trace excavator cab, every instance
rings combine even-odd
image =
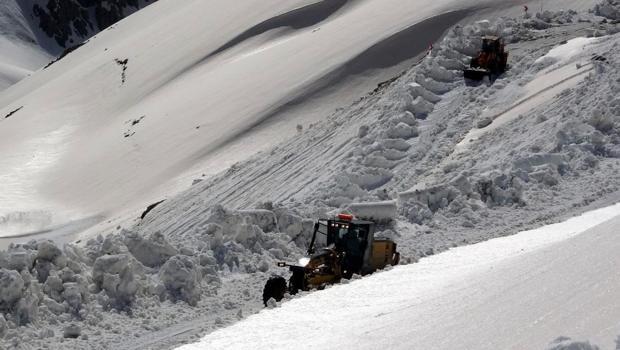
[[[263,300],[266,306],[270,298],[280,301],[286,292],[294,295],[300,290],[322,289],[325,285],[339,282],[342,277],[350,279],[353,274],[366,275],[390,265],[398,265],[401,256],[396,250],[396,243],[387,239],[375,239],[375,222],[359,220],[348,214],[340,214],[334,218],[318,220],[315,224],[312,238],[307,252],[309,257],[300,259],[299,264],[294,265],[283,262],[278,263],[278,267],[288,267],[292,274],[287,284],[285,279],[280,276],[274,276],[267,281],[263,293]],[[318,249],[319,241],[324,247]]]
[[[491,53],[498,52],[501,50],[500,46],[500,42],[499,38],[487,36],[483,38],[482,48],[481,51],[485,53]]]

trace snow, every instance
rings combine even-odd
[[[204,349],[252,349],[256,348],[285,349],[347,348],[372,349],[383,347],[394,349],[424,348],[429,349],[541,349],[562,335],[589,339],[610,349],[620,328],[617,317],[620,307],[614,292],[620,282],[616,273],[618,240],[614,230],[620,223],[620,205],[615,205],[573,218],[564,222],[466,247],[456,248],[444,253],[423,259],[416,264],[396,267],[391,270],[285,302],[278,308],[264,311],[234,325],[209,334],[198,343],[179,347],[183,350]],[[382,336],[363,336],[369,331]]]
[[[12,0],[7,0],[0,3],[0,91],[3,90],[31,74],[36,70],[43,66],[52,59],[51,55],[34,43],[34,35],[30,29],[27,20],[21,11],[17,3]]]
[[[344,82],[351,76],[373,76],[372,72],[407,62],[426,51],[429,42],[438,39],[446,29],[484,6],[505,7],[502,1],[474,0],[456,3],[452,0],[428,1],[424,4],[408,2],[387,8],[378,1],[366,1],[354,5],[347,3],[333,13],[322,13],[317,23],[294,30],[276,29],[263,32],[255,25],[290,20],[299,20],[299,13],[310,1],[272,1],[228,4],[212,12],[213,1],[175,3],[157,2],[96,36],[79,49],[35,76],[22,81],[0,96],[0,105],[4,114],[23,106],[19,112],[4,121],[0,133],[4,146],[0,148],[3,169],[1,191],[8,194],[0,201],[0,214],[43,212],[51,214],[51,223],[16,224],[5,236],[47,229],[86,218],[122,216],[184,188],[198,174],[214,174],[251,155],[292,137],[297,124],[307,124],[324,119],[334,105],[310,112],[280,113],[281,108],[292,105],[302,108],[296,101],[312,95],[316,85],[335,77]],[[450,87],[442,81],[455,75],[445,70],[429,69],[429,76],[418,83],[436,94],[447,92]],[[414,36],[419,39],[403,58],[396,54],[396,62],[384,62],[386,47],[397,51]],[[363,84],[352,84],[355,98],[373,88],[378,81],[370,79]],[[412,111],[427,115],[432,109],[425,99],[412,100]],[[415,136],[415,128],[395,126],[394,135]],[[126,60],[126,83],[122,82],[122,69],[115,60]],[[257,34],[237,43],[238,36],[248,31]],[[349,64],[356,68],[342,76],[336,75]],[[354,100],[337,98],[339,106]],[[268,136],[259,131],[261,126],[268,126]],[[242,142],[238,149],[227,145]],[[389,164],[378,158],[374,164]],[[46,114],[44,123],[37,117]]]
[[[198,270],[195,262],[188,256],[177,255],[169,259],[163,266],[159,276],[163,284],[175,300],[182,300],[195,307],[200,298],[201,292],[199,286],[200,286],[201,274]]]
[[[561,92],[575,86],[584,79],[586,75],[593,69],[588,61],[591,57],[591,52],[598,50],[594,45],[598,40],[593,38],[577,37],[551,50],[545,55],[535,60],[534,64],[540,64],[546,67],[542,70],[529,82],[523,88],[516,91],[510,91],[511,94],[520,95],[520,99],[507,108],[498,113],[493,109],[484,110],[480,119],[492,121],[489,126],[485,125],[476,129],[471,130],[457,146],[457,150],[462,152],[470,143],[478,139],[485,133],[501,127],[536,108]]]
[[[615,25],[586,12],[546,13],[535,18],[547,28],[539,31],[519,17],[475,22],[473,18],[503,13],[503,1],[479,13],[478,2],[459,2],[466,11],[441,12],[447,0],[414,17],[411,3],[387,11],[375,1],[344,3],[335,12],[319,11],[320,22],[303,27],[273,29],[275,24],[308,17],[306,2],[273,1],[261,2],[227,4],[217,15],[206,10],[211,1],[160,2],[111,27],[62,60],[0,93],[0,103],[10,115],[1,124],[0,183],[0,232],[19,236],[0,240],[8,249],[0,254],[0,268],[16,271],[25,283],[15,307],[2,312],[6,325],[2,345],[59,348],[167,349],[236,322],[263,309],[260,293],[267,277],[288,272],[277,268],[275,261],[297,261],[308,246],[315,219],[348,210],[381,221],[377,234],[396,240],[404,265],[443,251],[540,226],[618,201],[618,136],[618,36],[607,36],[592,42],[569,63],[549,66],[534,61],[562,43],[593,32],[612,33]],[[506,272],[493,280],[481,266],[503,266],[563,243],[567,232],[544,232],[531,250],[526,243],[497,247],[450,268],[441,283],[423,272],[418,275],[434,283],[401,277],[404,271],[432,270],[425,262],[403,267],[287,302],[282,307],[338,290],[355,297],[358,283],[410,283],[412,291],[439,297],[420,306],[419,322],[447,324],[444,335],[477,330],[452,324],[440,302],[455,303],[443,293],[453,285],[486,316],[522,300],[513,294],[497,306],[482,282],[505,281]],[[511,69],[496,82],[466,87],[459,72],[479,46],[482,34],[504,34],[511,50]],[[496,119],[461,153],[456,146],[485,117],[518,103],[525,95],[524,112]],[[561,336],[602,341],[569,328],[566,322],[540,342],[540,349]],[[71,323],[81,328],[79,338],[61,338]],[[496,339],[525,340],[498,326]],[[533,262],[512,280],[539,269]],[[536,285],[563,283],[547,275]],[[400,293],[381,289],[375,300]],[[364,92],[330,84],[342,80]],[[360,310],[376,308],[365,299],[359,299]],[[383,74],[392,79],[370,92]],[[456,303],[457,316],[469,312],[463,303]],[[142,219],[140,213],[151,203],[159,203]],[[446,34],[427,55],[427,44]],[[54,239],[55,243],[28,241],[32,238]],[[463,18],[466,24],[444,30]],[[404,58],[393,70],[384,67]],[[481,317],[475,324],[488,325],[489,320]],[[348,97],[360,98],[348,106]],[[523,298],[525,289],[514,288]],[[497,319],[509,326],[513,320]],[[592,52],[603,58],[592,61]]]
[[[394,220],[397,215],[397,203],[394,201],[384,201],[382,202],[375,202],[353,203],[349,204],[348,208],[353,215],[357,218],[365,220],[370,220],[376,222],[382,222]]]
[[[620,20],[620,3],[615,0],[606,0],[595,6],[594,12],[598,15],[613,20]]]
[[[568,41],[564,44],[552,49],[544,56],[536,60],[535,63],[539,63],[547,61],[562,63],[570,60],[576,56],[582,54],[584,50],[586,50],[588,45],[594,44],[597,40],[596,38],[592,38],[578,37],[580,38],[575,38]]]

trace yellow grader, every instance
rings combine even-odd
[[[366,275],[372,273],[389,265],[398,265],[401,256],[396,250],[396,243],[388,239],[375,239],[375,223],[370,221],[356,220],[352,215],[340,214],[333,219],[319,219],[315,224],[311,242],[308,249],[308,256],[299,260],[298,264],[291,264],[284,262],[278,262],[278,267],[288,267],[291,273],[288,283],[283,276],[273,276],[266,283],[263,293],[263,301],[266,306],[270,298],[281,301],[287,292],[292,295],[300,291],[306,291],[314,289],[322,289],[329,284],[337,283],[343,278],[350,279],[353,274]],[[315,249],[318,234],[325,236],[325,248]]]

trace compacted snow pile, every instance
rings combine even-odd
[[[194,332],[200,332],[229,323],[258,308],[257,290],[263,286],[253,284],[268,278],[268,273],[278,260],[301,255],[299,249],[289,234],[303,240],[311,230],[301,219],[265,209],[261,210],[230,212],[217,205],[205,211],[201,222],[189,231],[179,235],[164,235],[161,231],[149,232],[137,226],[135,231],[122,230],[118,233],[93,239],[80,246],[70,244],[61,249],[49,240],[11,246],[8,251],[0,253],[0,331],[2,348],[27,344],[33,348],[48,347],[51,340],[60,341],[59,348],[137,348],[126,337],[137,339],[144,346],[148,346],[149,334],[183,321],[201,319],[202,324],[194,325]],[[244,281],[244,273],[254,278]]]

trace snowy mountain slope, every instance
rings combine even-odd
[[[111,222],[109,232],[96,227],[82,241],[59,248],[48,242],[15,244],[0,254],[0,275],[8,288],[0,288],[0,309],[6,322],[0,316],[0,333],[7,332],[0,346],[11,348],[14,344],[63,349],[103,348],[128,349],[167,349],[234,322],[262,309],[260,294],[265,280],[273,273],[287,273],[275,267],[276,260],[296,261],[305,247],[315,218],[333,210],[345,210],[351,202],[396,199],[397,219],[381,229],[380,235],[395,238],[405,265],[448,248],[505,235],[618,201],[617,123],[618,35],[599,38],[569,60],[589,71],[581,82],[564,90],[500,127],[491,127],[460,155],[455,147],[472,129],[485,127],[480,118],[486,109],[493,116],[529,93],[523,87],[558,64],[556,72],[573,74],[554,59],[535,62],[556,46],[560,50],[570,38],[617,33],[617,26],[587,13],[545,13],[531,19],[510,18],[453,28],[428,57],[397,79],[319,123],[304,128],[296,137],[234,166],[222,174],[195,184],[186,192],[169,198],[140,219]],[[479,46],[481,34],[500,32],[511,42],[511,71],[493,84],[464,86],[459,71]],[[48,226],[56,219],[50,211],[15,212],[9,224],[41,222]],[[29,79],[52,80],[61,73],[52,69],[42,71]],[[258,204],[263,210],[226,210],[217,203],[244,209],[271,198],[275,203]],[[126,128],[134,127],[137,135],[149,116],[128,121]],[[73,239],[76,228],[65,224],[61,243]],[[80,55],[91,52],[80,49],[66,58],[93,64]],[[210,48],[215,50],[245,31],[240,29]],[[30,94],[18,84],[5,93],[17,96]],[[108,34],[122,27],[129,19],[92,41],[103,42]],[[113,76],[122,80],[123,55]],[[133,72],[129,58],[125,86],[129,86]],[[65,330],[75,337],[77,326],[81,334],[76,340],[62,337]],[[8,119],[17,118],[25,109],[16,108]],[[241,57],[254,44],[237,48]],[[11,195],[19,199],[21,187],[15,186]],[[51,67],[64,71],[62,60]],[[337,15],[342,17],[350,8],[344,6]],[[409,191],[416,183],[427,183],[414,191]],[[252,144],[239,150],[250,154]],[[34,163],[16,164],[26,169]],[[3,240],[26,241],[32,237]],[[15,182],[16,176],[2,180]]]
[[[139,10],[156,0],[108,0],[104,1],[44,0],[4,0],[0,6],[0,90],[3,90],[49,63],[56,56],[62,54],[65,49],[75,46],[125,17]]]
[[[544,349],[557,338],[589,339],[604,349],[613,349],[620,330],[620,305],[616,293],[620,285],[617,268],[620,243],[616,231],[620,221],[620,204],[571,219],[565,222],[470,246],[458,248],[424,259],[413,265],[396,267],[388,271],[288,301],[276,309],[265,310],[234,325],[209,334],[198,343],[179,347],[183,350],[214,349],[253,349],[258,348],[281,349],[340,349],[344,348],[373,349],[380,347],[392,349]]]
[[[0,95],[1,115],[18,112],[3,120],[0,132],[4,145],[0,150],[2,162],[2,192],[12,194],[2,199],[0,209],[5,217],[13,212],[42,212],[50,214],[52,225],[143,205],[165,193],[173,193],[179,189],[168,180],[201,162],[207,155],[263,123],[282,107],[311,91],[317,82],[344,67],[354,68],[351,73],[363,74],[384,64],[376,59],[387,53],[369,50],[407,28],[412,30],[406,38],[418,36],[417,24],[422,33],[429,33],[423,20],[438,19],[432,36],[423,35],[409,54],[422,53],[432,39],[468,13],[486,6],[502,8],[509,5],[502,1],[478,1],[458,2],[443,0],[422,4],[409,2],[387,7],[378,1],[353,2],[345,7],[324,9],[337,11],[322,22],[293,31],[271,30],[210,58],[212,53],[259,24],[288,12],[294,20],[297,9],[314,1],[282,1],[228,4],[212,11],[217,1],[157,2],[107,30],[64,59]],[[226,153],[227,163],[223,165],[208,161],[202,167],[219,169],[289,137],[296,123],[308,124],[305,114],[286,115],[285,122],[269,131],[278,136],[258,140],[234,154]],[[49,223],[36,222],[11,233],[49,228]],[[251,4],[253,11],[245,11]],[[399,46],[386,46],[398,50]]]
[[[16,3],[11,0],[9,1],[3,1],[0,5],[0,91],[22,79],[51,60],[51,56],[36,44],[33,34],[25,17]]]
[[[405,74],[393,84],[363,99],[352,107],[304,130],[299,136],[245,162],[239,163],[221,175],[195,184],[191,189],[160,204],[143,219],[124,222],[116,232],[121,237],[129,233],[147,237],[156,231],[182,247],[198,247],[194,255],[211,254],[225,263],[220,267],[226,276],[229,269],[248,276],[248,295],[260,296],[262,283],[270,273],[283,274],[287,273],[261,263],[279,259],[295,261],[308,240],[307,224],[340,206],[343,211],[350,202],[398,198],[398,217],[393,226],[381,227],[381,235],[397,240],[404,263],[448,249],[536,227],[618,201],[618,163],[615,151],[617,144],[617,58],[618,35],[594,39],[575,39],[600,29],[614,32],[616,27],[577,21],[540,31],[522,27],[517,20],[502,19],[499,26],[486,22],[454,29],[424,62]],[[511,71],[493,85],[463,86],[461,80],[433,67],[460,67],[451,58],[467,57],[458,54],[480,45],[475,41],[480,35],[499,30],[512,33],[510,49],[513,55]],[[531,103],[529,113],[490,129],[462,153],[455,152],[460,141],[477,126],[483,111],[501,111],[529,95],[528,83],[547,77],[535,93],[575,75],[573,69],[583,69],[585,77],[546,97],[544,103]],[[185,342],[199,334],[196,328],[183,323],[156,331],[155,336],[165,344]],[[215,202],[240,208],[265,207],[263,220],[232,218]],[[246,315],[260,309],[260,300],[227,298],[224,303],[234,300],[230,307]],[[423,115],[423,110],[412,105],[420,95],[427,101],[435,100],[434,109],[423,119],[413,120],[403,109]],[[207,332],[238,319],[227,314],[218,321],[208,315],[197,317]],[[269,225],[286,234],[274,248],[271,238]],[[418,136],[403,132],[402,122],[416,125]],[[225,281],[220,288],[223,295],[238,292]],[[389,174],[388,191],[371,187],[387,179]],[[566,332],[559,332],[541,340],[542,346]],[[408,191],[418,181],[420,192]],[[377,168],[379,176],[374,177],[368,168]],[[555,52],[568,51],[559,60]],[[257,203],[271,198],[273,205]],[[134,342],[118,346],[132,349]],[[582,41],[589,45],[574,45]]]
[[[399,213],[418,230],[410,252],[418,257],[465,242],[474,242],[514,231],[516,227],[531,227],[559,216],[575,213],[594,202],[617,199],[617,141],[616,72],[611,62],[592,61],[592,54],[598,54],[613,59],[617,37],[592,40],[593,44],[560,62],[549,57],[544,63],[535,61],[567,40],[590,33],[591,23],[574,23],[543,31],[528,31],[505,20],[502,29],[514,32],[516,42],[511,46],[513,70],[490,86],[466,87],[457,74],[436,67],[460,67],[456,58],[468,61],[464,54],[484,29],[467,27],[451,32],[443,45],[437,45],[432,55],[384,91],[365,97],[350,108],[334,115],[327,122],[314,124],[297,137],[209,179],[201,182],[155,209],[155,214],[140,224],[141,232],[160,230],[167,235],[188,232],[199,222],[206,203],[220,203],[233,208],[249,208],[271,201],[307,217],[316,217],[359,201],[399,200]],[[491,125],[481,129],[476,126],[486,115],[497,115],[513,104],[525,108],[508,120],[485,121]],[[462,141],[483,130],[485,135],[461,152]],[[542,80],[546,83],[531,90],[533,84]],[[530,104],[518,102],[530,96]],[[430,241],[427,232],[435,232]],[[573,75],[586,81],[573,80]],[[496,31],[492,26],[485,30]]]

